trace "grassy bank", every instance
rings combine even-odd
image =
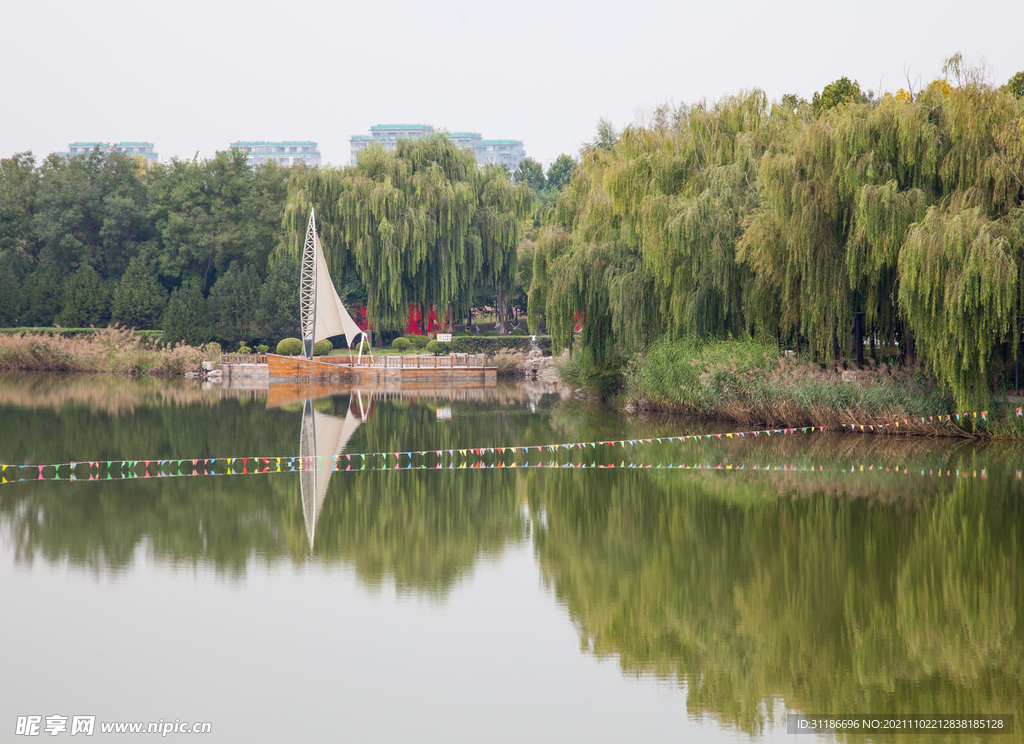
[[[820,365],[780,353],[776,347],[749,340],[729,340],[660,342],[651,346],[647,352],[624,363],[595,368],[583,353],[576,353],[558,368],[564,381],[629,410],[645,410],[684,414],[735,422],[744,426],[801,426],[901,422],[900,432],[939,435],[980,435],[1016,439],[1024,437],[1024,427],[1012,406],[991,404],[987,423],[973,420],[960,423],[920,422],[920,418],[956,412],[953,398],[918,370],[883,364],[855,371],[852,380],[844,380],[842,370],[823,369]]]
[[[166,346],[138,335],[129,329],[108,328],[73,336],[48,333],[20,333],[0,335],[0,370],[11,371],[98,372],[133,375],[176,375],[200,370],[202,361],[219,359],[220,349],[216,343],[197,348],[181,344]]]

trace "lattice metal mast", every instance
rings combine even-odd
[[[305,357],[312,360],[316,319],[316,231],[314,211],[311,210],[303,252],[300,280],[300,323]]]

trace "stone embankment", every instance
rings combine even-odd
[[[518,365],[524,379],[553,383],[561,383],[556,369],[554,357],[545,357],[539,349],[532,349]]]

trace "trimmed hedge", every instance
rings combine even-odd
[[[403,337],[398,337],[392,341],[391,345],[393,349],[400,351],[405,351],[409,349],[412,343],[407,339]]]
[[[303,354],[303,344],[300,338],[285,338],[280,341],[277,346],[276,351],[277,355],[292,356],[297,356]]]
[[[448,343],[431,340],[426,346],[426,351],[436,356],[440,356],[449,353],[450,344]]]
[[[431,340],[429,336],[423,335],[415,335],[406,338],[409,338],[414,346],[419,349],[423,349],[427,347]]]
[[[329,355],[333,348],[333,346],[328,339],[322,339],[322,340],[315,342],[313,348],[313,352],[314,356],[322,356]]]
[[[41,334],[45,333],[54,334],[71,337],[84,334],[90,334],[107,329],[105,327],[99,328],[28,327],[14,327],[12,328],[0,328],[0,334],[21,334],[34,333]],[[146,340],[160,340],[164,332],[163,330],[135,330],[135,335],[139,336]]]
[[[493,354],[504,349],[527,351],[531,348],[530,337],[504,336],[485,336],[471,337],[455,337],[451,345],[451,351],[456,353],[487,354]]]

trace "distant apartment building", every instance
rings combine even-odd
[[[505,164],[511,172],[518,169],[520,161],[526,157],[523,141],[507,139],[484,140],[479,132],[442,132],[455,144],[474,153],[478,165],[495,164]],[[435,131],[431,125],[379,125],[371,127],[369,136],[363,135],[356,135],[350,138],[351,150],[351,164],[356,164],[359,153],[372,143],[380,144],[386,150],[394,150],[399,139],[417,139],[430,135]]]
[[[231,143],[231,147],[240,149],[246,152],[248,166],[255,167],[273,161],[283,166],[289,166],[302,162],[311,166],[321,166],[321,158],[317,142],[307,141],[283,141],[279,142],[257,141],[239,141]]]
[[[482,140],[476,148],[476,156],[478,164],[505,164],[511,173],[518,170],[519,164],[526,156],[522,140],[496,139],[494,140]]]
[[[429,125],[411,124],[401,124],[399,125],[378,125],[371,127],[369,136],[356,135],[350,138],[351,152],[351,164],[356,164],[359,153],[371,143],[377,143],[387,150],[392,150],[396,148],[399,139],[417,139],[433,134],[433,127]]]
[[[144,157],[151,165],[158,162],[158,154],[154,150],[154,143],[146,142],[121,142],[117,143],[101,142],[71,142],[68,147],[68,152],[54,153],[59,156],[68,157],[79,155],[86,155],[98,148],[101,153],[108,153],[112,151],[116,151],[132,156]]]

